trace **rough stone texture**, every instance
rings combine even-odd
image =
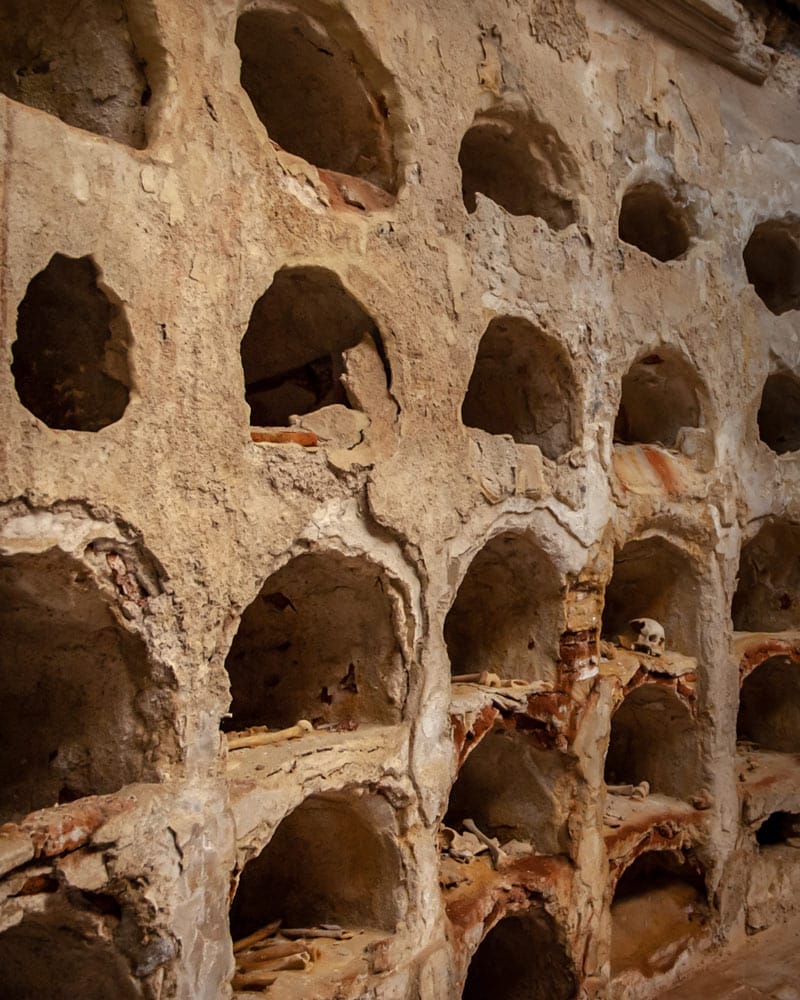
[[[266,996],[435,1000],[462,997],[658,997],[751,934],[778,928],[796,914],[800,872],[795,821],[800,813],[800,474],[797,419],[800,174],[800,64],[797,22],[770,4],[707,3],[702,52],[682,47],[672,11],[666,34],[610,2],[430,3],[91,0],[61,26],[60,4],[7,3],[0,19],[0,723],[0,994],[202,1000],[259,995],[232,940],[279,917],[298,925],[340,923],[352,936],[309,944],[309,970],[280,972]],[[628,621],[653,617],[667,630],[663,656],[620,646]],[[303,717],[314,729],[267,745],[228,750],[229,732],[291,726]],[[739,19],[752,73],[725,55]],[[53,262],[76,262],[83,284],[46,280]],[[49,296],[30,324],[31,302],[44,282]],[[494,841],[488,850],[464,824],[471,818]]]

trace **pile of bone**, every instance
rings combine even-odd
[[[235,992],[263,992],[269,989],[277,979],[277,974],[286,971],[307,971],[320,957],[320,951],[313,941],[320,939],[346,940],[353,937],[352,932],[346,931],[337,925],[324,925],[308,928],[281,929],[281,921],[277,920],[233,944],[236,971],[232,985]]]

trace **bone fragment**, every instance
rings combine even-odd
[[[273,973],[269,973],[254,970],[249,972],[235,975],[232,982],[233,990],[237,992],[243,990],[247,990],[252,988],[263,989],[270,987],[275,983],[277,976]]]
[[[336,929],[318,927],[314,928],[304,928],[284,929],[280,932],[284,936],[291,939],[302,938],[327,938],[337,940],[350,940],[353,936],[353,932],[341,929]]]
[[[255,944],[275,934],[280,926],[281,920],[275,920],[264,927],[233,943],[233,950],[235,954],[246,950]]]
[[[507,854],[503,851],[498,842],[495,838],[491,838],[484,834],[471,819],[465,819],[463,823],[464,828],[468,830],[476,836],[481,843],[485,844],[489,851],[493,868],[497,869],[501,863],[507,859]]]
[[[527,681],[516,679],[507,679],[501,678],[498,674],[487,671],[455,675],[451,678],[454,683],[474,683],[494,688],[517,687],[525,687],[529,686]]]
[[[237,968],[260,966],[265,960],[282,958],[306,952],[315,958],[315,951],[304,938],[296,941],[281,941],[275,940],[263,942],[244,952],[237,953]]]
[[[613,785],[607,785],[607,791],[611,794],[634,798],[643,800],[649,795],[650,789],[649,782],[643,781],[636,785],[631,784]]]
[[[233,733],[228,736],[228,751],[245,748],[269,745],[298,738],[313,730],[313,726],[308,720],[300,720],[295,726],[282,730],[244,735]]]
[[[312,958],[309,951],[304,951],[287,956],[265,959],[245,970],[237,972],[238,976],[244,978],[253,975],[283,971],[302,971],[308,969],[312,963]]]

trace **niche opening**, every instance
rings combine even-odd
[[[771,814],[762,822],[756,832],[756,842],[761,847],[770,847],[786,844],[790,841],[797,841],[792,846],[800,846],[800,814],[780,811]]]
[[[343,556],[332,551],[299,555],[267,579],[259,595],[245,611],[226,661],[232,692],[231,719],[224,722],[224,729],[239,730],[255,725],[290,727],[302,718],[325,724],[398,723],[401,719],[407,681],[403,656],[395,632],[392,600],[387,593],[389,585],[377,567],[364,559]]]
[[[759,296],[771,312],[777,315],[800,308],[800,220],[789,217],[782,219],[772,219],[759,224],[754,229],[743,251],[743,258],[748,279]]]
[[[524,318],[503,316],[493,319],[482,337],[467,392],[462,407],[462,420],[466,426],[479,428],[493,434],[510,434],[517,443],[538,445],[545,457],[556,459],[574,445],[574,421],[577,405],[573,375],[566,351],[558,341],[539,330]]]
[[[647,182],[628,189],[623,197],[620,210],[618,231],[620,240],[634,246],[661,262],[675,260],[686,254],[690,246],[690,222],[686,208],[677,203],[659,183]]]
[[[90,256],[77,259],[55,254],[44,270],[32,279],[18,310],[17,339],[12,345],[12,369],[19,399],[27,409],[51,428],[62,430],[97,431],[117,421],[123,416],[129,401],[130,374],[126,357],[131,334],[121,306],[113,302],[99,283],[99,271]]]
[[[114,0],[93,0],[78,4],[68,0],[17,0],[0,12],[0,91],[12,99],[55,115],[67,124],[113,139],[138,149],[146,146],[146,119],[152,92],[146,75],[147,61],[136,51],[125,6]]]
[[[571,1000],[576,995],[577,983],[574,966],[566,952],[554,920],[545,910],[506,916],[487,933],[471,960],[461,1000],[485,1000],[490,997],[494,1000]]]
[[[683,356],[674,352],[660,349],[637,360],[623,377],[620,402],[614,428],[614,441],[626,444],[658,444],[672,449],[677,445],[679,432],[683,427],[700,427],[702,414],[702,385],[695,370]]]
[[[525,114],[498,111],[490,115],[478,115],[462,140],[458,158],[462,173],[462,193],[465,206],[470,214],[476,211],[476,196],[479,191],[514,216],[539,216],[551,229],[561,230],[578,220],[576,189],[577,165],[554,129]]]
[[[760,749],[800,754],[800,666],[781,656],[776,656],[764,661],[747,676],[741,686],[737,727],[737,739],[755,742]]]
[[[571,780],[566,768],[564,757],[556,750],[544,749],[536,744],[534,734],[498,726],[485,735],[464,761],[451,791],[445,825],[460,830],[465,819],[472,819],[483,832],[505,843],[511,840],[531,843],[537,853],[556,854],[566,851],[568,844],[566,803],[570,801]]]
[[[612,579],[607,586],[603,614],[603,634],[613,641],[625,632],[629,621],[638,618],[653,618],[665,627],[666,650],[673,650],[689,656],[697,656],[699,642],[696,620],[700,603],[699,580],[689,557],[660,535],[629,541],[615,557]]]
[[[529,535],[513,531],[507,531],[492,538],[474,558],[460,586],[444,624],[444,634],[453,675],[493,672],[505,679],[540,680],[556,681],[557,674],[558,644],[563,618],[561,581],[550,559]]]
[[[605,780],[607,784],[638,784],[645,780],[649,782],[651,792],[687,801],[700,786],[699,761],[696,727],[690,711],[671,689],[656,683],[646,683],[630,692],[614,714],[605,766]]]
[[[269,5],[242,13],[238,20],[235,39],[241,56],[241,82],[269,136],[279,146],[318,167],[361,178],[393,195],[397,190],[397,165],[393,148],[392,119],[386,92],[390,79],[354,25],[339,14],[339,25],[325,25],[292,5]]]
[[[297,267],[278,270],[272,284],[254,306],[241,346],[246,398],[251,410],[251,426],[288,426],[291,415],[303,415],[333,404],[350,406],[346,352],[366,342],[376,350],[383,364],[388,387],[390,374],[381,336],[375,323],[343,286],[338,276],[326,269],[315,267]]]
[[[678,851],[650,851],[641,855],[625,871],[618,882],[611,907],[611,976],[631,970],[650,977],[668,971],[691,943],[703,935],[709,918],[706,890],[702,873]]]
[[[765,382],[758,414],[758,423],[760,438],[772,450],[778,454],[783,454],[800,450],[800,379],[788,372],[778,372],[770,375]]]
[[[132,782],[158,779],[153,756],[170,709],[164,690],[156,689],[146,648],[141,638],[121,628],[86,567],[56,549],[43,554],[10,556],[0,560],[0,717],[3,739],[0,745],[0,820],[16,820],[34,810],[89,795],[111,793]]]
[[[771,520],[743,547],[740,559],[737,588],[732,605],[733,628],[738,631],[763,632],[787,631],[800,628],[800,525]]]
[[[370,928],[393,931],[400,916],[401,859],[396,845],[394,813],[384,798],[373,794],[360,796],[337,793],[326,793],[309,797],[282,821],[264,850],[244,866],[230,912],[231,933],[235,942],[280,918],[285,928],[338,924],[344,928]]]

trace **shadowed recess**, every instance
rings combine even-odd
[[[546,457],[556,459],[574,445],[574,429],[577,407],[574,379],[566,350],[556,339],[542,332],[526,320],[513,317],[496,317],[489,325],[481,340],[467,392],[462,407],[462,420],[465,425],[482,429],[493,434],[510,434],[517,443],[538,445]]]
[[[355,43],[356,32],[353,26],[345,27],[340,16],[339,32],[333,25],[327,26],[293,6],[275,4],[248,11],[239,16],[235,39],[241,55],[241,82],[272,142],[318,167],[362,178],[390,193],[397,191],[397,170],[390,127],[390,112],[384,91],[369,80],[387,71],[376,69],[376,58],[369,53],[363,40]]]
[[[777,315],[800,308],[800,221],[792,216],[781,219],[772,219],[759,224],[754,229],[743,251],[743,258],[748,280],[754,287],[756,292],[771,312]]]
[[[71,0],[14,0],[0,10],[0,91],[13,99],[56,116],[66,123],[140,149],[146,146],[145,120],[152,93],[146,75],[146,64],[134,47],[125,5],[116,0],[87,0],[78,4]]]
[[[763,662],[747,676],[741,686],[737,727],[737,739],[755,742],[761,749],[800,754],[800,666],[783,657],[777,656]]]
[[[551,561],[530,535],[508,531],[492,538],[474,558],[460,586],[454,602],[445,620],[444,633],[453,674],[491,671],[506,679],[555,680],[558,645],[563,615],[560,578]]]
[[[345,289],[337,275],[326,269],[315,267],[298,267],[279,270],[270,287],[255,304],[241,346],[246,398],[251,410],[251,426],[287,426],[291,415],[303,415],[332,404],[350,405],[347,389],[347,352],[366,342],[378,351],[389,386],[390,374],[381,336],[374,321]]]
[[[660,348],[637,360],[623,377],[620,402],[614,428],[614,441],[626,444],[659,444],[670,449],[677,446],[680,429],[700,426],[702,414],[701,400],[703,393],[702,384],[693,366],[680,354]]]
[[[566,952],[554,920],[545,910],[506,917],[493,927],[484,938],[471,960],[461,1000],[573,1000],[578,989],[574,966]]]
[[[572,793],[572,781],[563,756],[556,750],[544,749],[536,744],[533,733],[496,727],[485,735],[464,761],[451,791],[445,824],[460,829],[465,819],[472,819],[485,834],[496,837],[503,843],[513,839],[531,843],[538,853],[557,854],[566,851],[568,844],[567,824],[569,803]]]
[[[346,928],[374,928],[393,931],[400,916],[402,869],[393,810],[385,799],[373,793],[361,796],[344,793],[327,793],[309,797],[280,823],[272,838],[260,854],[244,866],[230,913],[231,934],[235,941],[279,918],[285,927],[313,927],[322,924],[337,924]]]
[[[32,279],[18,310],[17,339],[12,345],[12,370],[19,399],[27,409],[51,428],[62,430],[97,431],[116,422],[124,415],[129,399],[130,375],[127,356],[130,332],[120,306],[113,304],[98,282],[99,271],[90,256],[77,259],[55,254],[44,270]]]
[[[606,589],[602,623],[603,634],[613,641],[625,632],[628,621],[637,618],[653,618],[664,626],[666,649],[692,656],[698,655],[699,637],[697,620],[699,604],[699,578],[688,556],[660,535],[629,541],[615,556],[613,575]]]
[[[765,382],[757,418],[760,438],[770,449],[779,454],[797,451],[800,447],[800,380],[794,374],[787,372],[778,372],[770,375]]]
[[[763,525],[755,537],[746,543],[741,552],[737,586],[732,605],[734,630],[775,632],[800,628],[800,525],[779,521],[769,521]]]
[[[687,210],[675,202],[661,185],[649,181],[631,188],[623,196],[619,216],[618,233],[621,241],[635,246],[652,257],[662,262],[678,259],[688,251],[690,244],[690,228]]]
[[[168,693],[155,685],[144,641],[120,627],[86,567],[56,550],[40,555],[19,555],[0,560],[0,722],[4,738],[0,746],[0,820],[18,818],[33,810],[88,795],[110,793],[131,782],[158,779],[154,759],[159,734],[172,711]]]
[[[800,843],[800,814],[783,811],[779,811],[771,814],[762,822],[756,832],[756,842],[761,847],[768,847],[782,845],[790,841]]]
[[[608,750],[605,765],[605,780],[607,784],[637,784],[645,780],[649,782],[651,792],[686,800],[696,793],[700,785],[698,740],[696,726],[688,707],[670,690],[657,684],[643,684],[629,693],[613,716]]]
[[[367,560],[342,556],[336,552],[299,555],[267,579],[259,595],[245,611],[226,661],[232,692],[231,718],[224,723],[225,729],[242,729],[252,725],[291,726],[303,718],[315,723],[399,723],[408,683],[403,658],[395,631],[392,604],[379,570]]]
[[[669,971],[693,941],[704,934],[709,915],[704,878],[694,865],[678,851],[650,851],[639,856],[625,871],[618,882],[611,908],[611,968],[612,976],[631,970],[648,977]]]
[[[462,196],[468,213],[476,211],[476,194],[481,193],[513,215],[540,217],[554,230],[561,230],[578,220],[577,197],[578,170],[576,162],[553,128],[538,121],[532,115],[498,111],[494,114],[478,115],[462,140],[458,159],[462,174]]]

